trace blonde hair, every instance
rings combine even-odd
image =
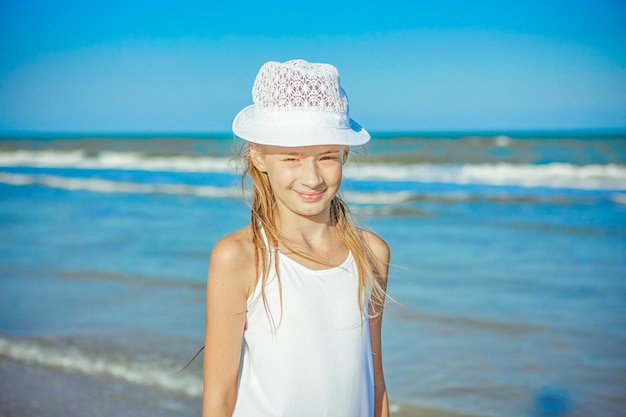
[[[252,185],[252,194],[250,204],[252,237],[255,248],[255,260],[257,271],[257,276],[261,281],[261,294],[266,311],[269,315],[265,290],[265,286],[270,274],[270,264],[274,264],[277,278],[281,304],[282,306],[282,288],[277,263],[274,262],[279,242],[288,250],[308,260],[325,264],[319,260],[290,247],[282,236],[277,226],[277,213],[275,209],[276,201],[267,174],[259,170],[253,162],[249,144],[243,146],[239,154],[243,166],[241,179],[242,187],[246,188],[246,177],[250,178]],[[382,312],[386,295],[381,278],[381,272],[378,267],[380,263],[365,240],[362,232],[356,225],[350,209],[340,196],[336,195],[331,202],[330,211],[330,223],[337,228],[338,233],[351,253],[357,266],[358,274],[358,288],[357,301],[363,318],[365,314],[365,303],[369,301],[368,317],[378,317]]]

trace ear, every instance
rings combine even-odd
[[[265,166],[265,162],[263,153],[259,145],[254,143],[250,143],[249,148],[249,152],[251,160],[256,169],[262,172],[268,172]]]
[[[344,164],[347,162],[349,154],[350,149],[349,146],[345,146],[343,150],[343,153],[342,164]]]

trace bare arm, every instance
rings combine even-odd
[[[245,240],[245,232],[239,231],[220,240],[212,250],[207,283],[207,309],[204,357],[204,389],[202,415],[206,417],[231,417],[235,406],[242,338],[245,324],[246,302],[254,281],[254,256]]]
[[[388,399],[383,370],[381,330],[382,330],[382,308],[379,307],[381,313],[374,318],[369,321],[374,372],[375,405],[374,417],[389,417],[389,408]],[[388,267],[390,256],[389,248],[384,240],[374,234],[365,232],[364,235],[378,261],[376,267],[378,271],[381,284],[386,288],[388,271]]]

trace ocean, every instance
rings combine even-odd
[[[342,193],[354,211],[359,224],[384,236],[393,252],[383,333],[385,374],[391,401],[488,416],[623,416],[626,403],[626,134],[552,133],[498,134],[376,134],[367,148],[354,150],[346,168]],[[0,138],[0,356],[103,378],[128,381],[201,399],[201,357],[178,373],[203,344],[205,286],[210,249],[221,236],[246,225],[249,216],[232,151],[241,145],[228,135],[196,136],[23,136]]]

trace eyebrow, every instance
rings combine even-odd
[[[322,152],[315,155],[324,155],[338,153],[342,151],[340,150],[329,150]],[[281,152],[280,155],[299,156],[303,154],[302,152]]]

